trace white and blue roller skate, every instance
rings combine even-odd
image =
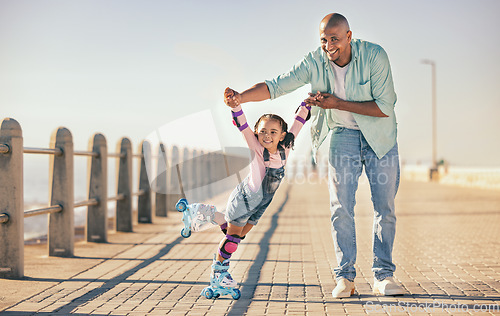
[[[217,210],[215,206],[206,204],[198,203],[188,204],[188,202],[184,197],[177,202],[176,207],[178,211],[183,213],[182,220],[184,224],[184,227],[181,231],[181,236],[185,238],[190,237],[192,231],[199,232],[219,225],[215,221],[215,214]]]
[[[238,300],[241,296],[240,290],[235,288],[237,285],[236,281],[232,278],[228,271],[229,267],[229,259],[224,260],[222,263],[215,258],[212,267],[212,271],[210,277],[210,286],[206,287],[202,290],[201,295],[206,297],[207,299],[216,298],[220,297],[222,295],[226,295],[230,294],[233,299]]]

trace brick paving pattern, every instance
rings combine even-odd
[[[270,207],[257,226],[240,245],[232,259],[230,271],[239,284],[243,296],[236,301],[227,296],[214,300],[200,297],[200,292],[208,283],[210,266],[215,249],[223,234],[216,230],[194,233],[187,239],[180,237],[180,214],[170,213],[161,231],[147,234],[139,232],[122,235],[134,241],[110,258],[90,258],[98,261],[68,278],[60,278],[56,275],[40,280],[51,283],[47,288],[4,309],[0,315],[66,315],[70,314],[87,315],[354,315],[378,314],[399,315],[426,314],[432,315],[479,314],[500,314],[500,197],[497,191],[452,187],[438,184],[406,181],[402,183],[397,198],[397,233],[394,252],[394,260],[397,267],[396,277],[407,290],[407,295],[398,297],[378,297],[371,294],[373,279],[371,268],[372,219],[373,215],[368,184],[362,181],[357,194],[356,216],[358,249],[356,288],[359,294],[347,299],[335,300],[330,296],[335,284],[333,272],[336,262],[330,231],[327,184],[283,184]],[[20,286],[29,286],[29,281],[0,280],[0,289],[3,282],[18,282]],[[147,230],[147,225],[141,225],[141,231]]]

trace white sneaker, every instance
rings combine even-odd
[[[337,284],[335,288],[332,292],[333,299],[334,298],[345,298],[349,297],[354,294],[355,290],[354,282],[352,282],[344,278],[341,278],[341,279],[337,281]]]
[[[374,279],[373,292],[376,295],[391,296],[405,295],[405,291],[403,287],[395,281],[394,281],[393,277],[388,277],[381,281],[378,281],[376,278]]]

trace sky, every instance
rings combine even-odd
[[[354,37],[380,44],[389,54],[397,96],[398,141],[401,159],[408,163],[430,163],[431,156],[431,67],[422,63],[423,58],[435,61],[437,69],[437,119],[438,157],[456,166],[500,167],[499,124],[500,111],[499,60],[500,2],[496,0],[350,1],[216,1],[44,0],[0,0],[0,118],[12,117],[21,123],[26,147],[48,147],[51,133],[59,126],[67,127],[73,133],[75,150],[86,150],[93,133],[100,132],[106,136],[111,152],[123,136],[131,138],[135,151],[142,139],[160,134],[165,143],[213,150],[230,146],[245,146],[244,141],[232,124],[229,109],[223,104],[223,90],[228,86],[239,91],[287,71],[306,54],[319,46],[318,22],[328,13],[339,12],[348,18]],[[290,122],[297,107],[311,89],[306,86],[280,99],[243,105],[248,119],[252,123],[261,115],[270,112],[281,115]],[[307,127],[297,140],[295,157],[306,156],[311,149]]]

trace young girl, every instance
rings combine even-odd
[[[250,166],[250,173],[234,190],[229,198],[225,214],[226,223],[220,226],[226,236],[221,241],[214,257],[210,282],[211,288],[225,287],[234,288],[236,283],[228,272],[229,266],[229,259],[236,250],[241,240],[245,238],[247,233],[255,226],[271,202],[285,174],[284,168],[290,151],[293,147],[295,138],[310,115],[310,107],[303,103],[297,110],[295,119],[289,131],[287,124],[282,118],[274,114],[266,114],[260,117],[252,130],[249,126],[240,104],[231,109],[234,122],[244,137],[250,150],[255,154]],[[225,92],[225,104],[232,104],[228,101],[234,97],[233,90],[227,88]]]

